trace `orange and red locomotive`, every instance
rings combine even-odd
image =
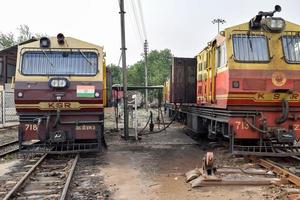
[[[22,45],[18,47],[17,67],[15,79],[15,101],[17,112],[20,118],[19,133],[20,150],[25,151],[57,153],[65,153],[82,152],[99,151],[103,142],[103,130],[104,112],[103,108],[106,102],[106,69],[103,50],[103,47],[95,45],[69,37],[65,38],[63,34],[58,34],[57,37],[42,37],[40,40]]]
[[[174,112],[175,106],[170,103],[180,104],[178,111],[188,127],[196,132],[207,134],[209,138],[224,137],[230,139],[232,152],[239,154],[272,155],[281,156],[299,154],[296,143],[300,138],[300,25],[295,24],[278,17],[273,17],[274,13],[281,10],[280,6],[276,6],[274,12],[261,12],[248,22],[227,28],[219,33],[195,58],[173,58],[172,74],[170,79],[165,86],[165,98],[170,100],[168,106],[169,110]]]

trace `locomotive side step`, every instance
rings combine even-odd
[[[20,149],[21,154],[22,153],[39,153],[58,154],[68,154],[72,153],[89,152],[100,152],[101,150],[101,144],[96,142],[90,143],[86,142],[88,143],[62,143],[58,145],[49,144],[43,143],[37,143],[30,145],[22,145]]]
[[[275,145],[269,146],[263,145],[265,146],[250,146],[238,145],[234,145],[233,148],[232,154],[237,155],[241,155],[258,156],[277,157],[285,157],[296,156],[300,156],[300,146],[283,146]]]

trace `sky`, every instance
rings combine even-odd
[[[179,57],[193,57],[217,34],[217,25],[212,23],[212,19],[219,18],[226,20],[226,23],[221,25],[221,29],[249,21],[253,17],[260,11],[272,11],[277,3],[282,7],[282,11],[274,15],[289,21],[300,24],[300,0],[228,0],[224,1],[220,0],[140,0],[143,12],[146,33],[149,44],[149,50],[161,50],[167,48],[171,50],[173,55]],[[0,32],[6,33],[9,32],[17,33],[17,27],[22,24],[28,25],[33,33],[44,33],[50,36],[56,36],[58,33],[62,33],[66,36],[74,37],[88,42],[103,46],[106,53],[106,59],[108,64],[112,63],[117,64],[120,56],[121,39],[120,30],[120,21],[118,0],[1,0],[0,25]],[[131,65],[142,59],[144,37],[140,39],[134,17],[131,1],[137,2],[137,0],[125,0],[125,9],[127,60],[127,64]]]

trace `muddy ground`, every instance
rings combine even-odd
[[[106,132],[106,139],[109,147],[103,156],[107,165],[103,166],[102,171],[104,175],[104,182],[109,187],[112,192],[111,199],[124,200],[135,200],[145,199],[149,200],[160,199],[185,200],[202,199],[213,200],[221,199],[225,200],[262,199],[287,199],[287,191],[292,185],[278,187],[273,185],[267,186],[217,186],[211,187],[191,188],[190,184],[186,183],[184,174],[190,170],[201,166],[202,158],[207,151],[213,151],[216,158],[216,165],[219,167],[240,167],[248,163],[242,158],[233,157],[228,153],[227,148],[222,147],[213,149],[207,145],[208,141],[202,139],[196,141],[189,137],[190,132],[181,125],[175,122],[166,132],[142,136],[142,140],[135,142],[124,142],[119,136],[122,132]],[[107,130],[113,127],[113,115],[107,115],[106,125]],[[144,111],[139,111],[139,119],[141,127],[145,124],[146,115]],[[134,135],[132,129],[130,134]]]
[[[216,186],[192,188],[190,184],[185,182],[185,173],[190,170],[201,166],[202,157],[208,151],[213,151],[216,159],[216,165],[219,167],[239,167],[247,164],[243,158],[233,157],[228,153],[227,148],[222,147],[216,148],[211,148],[206,140],[194,140],[189,137],[190,132],[181,125],[177,123],[173,124],[168,130],[155,134],[143,135],[139,141],[125,141],[121,138],[122,130],[115,132],[114,114],[112,109],[106,109],[105,125],[106,129],[105,134],[108,149],[101,153],[88,156],[88,161],[85,155],[77,167],[75,174],[78,178],[73,181],[68,199],[103,199],[126,200],[199,200],[219,200],[217,199],[227,200],[288,199],[288,190],[293,189],[294,185],[277,186],[273,185],[265,186]],[[0,176],[7,172],[14,165],[18,165],[17,158],[5,160],[0,161]],[[148,114],[144,111],[139,111],[139,128],[141,129],[147,120]],[[133,129],[131,129],[131,135],[135,135]]]
[[[201,161],[203,156],[206,151],[200,146],[186,135],[181,126],[177,124],[164,133],[149,136],[136,143],[125,144],[121,141],[117,145],[115,137],[109,136],[107,137],[109,148],[104,155],[105,160],[108,164],[102,168],[105,184],[108,185],[113,192],[112,199],[125,200],[134,200],[147,199],[151,200],[158,199],[176,199],[180,200],[185,199],[225,199],[270,199],[268,193],[264,187],[234,186],[207,187],[199,188],[191,188],[190,184],[186,183],[184,174],[188,171],[197,167],[201,166]],[[228,158],[227,155],[221,155],[220,158]],[[226,151],[221,152],[226,154]]]

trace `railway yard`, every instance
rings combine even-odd
[[[0,200],[185,200],[300,200],[300,32],[299,13],[292,4],[279,0],[285,6],[275,5],[272,10],[266,10],[273,1],[239,2],[210,2],[186,1],[163,2],[145,1],[146,18],[151,19],[151,51],[149,47],[141,0],[115,1],[101,1],[101,6],[96,6],[97,1],[67,3],[61,1],[47,6],[48,14],[35,3],[26,3],[26,17],[34,12],[34,17],[24,21],[28,22],[41,20],[35,28],[46,26],[41,33],[32,33],[25,24],[19,26],[17,36],[12,32],[3,33],[0,29]],[[129,35],[126,45],[127,26],[125,14],[129,11],[140,38]],[[112,46],[116,41],[115,33],[121,31],[121,49]],[[143,53],[133,49],[133,38],[143,45]],[[218,32],[213,34],[209,23],[217,25]],[[55,20],[57,8],[68,8],[59,13],[59,18]],[[69,35],[58,32],[57,36],[50,35],[59,28]],[[228,27],[225,19],[213,17],[220,15],[228,16]],[[113,27],[120,19],[120,30]],[[13,19],[13,15],[6,16],[1,18]],[[158,13],[164,7],[168,12]],[[126,64],[126,51],[130,56]],[[103,10],[91,11],[97,7]],[[79,31],[89,31],[83,35]],[[120,18],[114,21],[117,14]],[[158,32],[156,40],[154,32]],[[63,22],[63,28],[58,25]],[[77,5],[78,10],[72,8]]]
[[[138,199],[200,199],[257,199],[298,199],[300,194],[299,161],[296,157],[286,158],[263,158],[263,162],[272,163],[279,169],[273,167],[265,168],[260,166],[258,161],[249,161],[261,158],[250,158],[234,156],[229,153],[226,144],[213,142],[209,143],[206,139],[194,137],[189,130],[184,129],[182,125],[175,123],[165,132],[155,134],[143,135],[139,141],[124,141],[120,136],[120,132],[114,131],[113,114],[110,109],[107,109],[106,119],[107,119],[105,135],[108,149],[100,153],[61,155],[39,154],[23,155],[16,152],[2,157],[0,165],[0,182],[1,188],[0,199]],[[187,183],[185,174],[191,170],[202,167],[202,159],[208,151],[212,151],[214,155],[214,165],[217,169],[214,180],[194,181]],[[2,137],[17,130],[13,128],[0,131]],[[11,137],[12,142],[16,139]],[[7,144],[9,140],[3,143]],[[195,185],[199,187],[191,187]]]

